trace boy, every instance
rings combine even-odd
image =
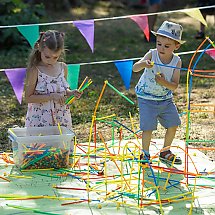
[[[153,130],[157,130],[157,119],[162,126],[166,128],[166,132],[164,142],[164,147],[159,156],[160,160],[166,163],[172,163],[175,157],[175,164],[181,164],[182,162],[180,157],[176,157],[169,149],[175,136],[177,128],[181,123],[176,107],[172,100],[173,95],[172,91],[178,87],[180,76],[180,70],[182,63],[180,58],[174,54],[174,51],[179,49],[180,45],[184,43],[181,39],[183,29],[181,25],[168,21],[164,21],[157,32],[152,32],[156,37],[156,49],[151,49],[146,53],[144,57],[133,65],[133,71],[138,72],[144,68],[144,72],[142,75],[135,88],[138,100],[140,119],[140,129],[143,131],[142,136],[142,146],[144,154],[141,154],[140,160],[144,159],[143,163],[150,161],[149,147]]]

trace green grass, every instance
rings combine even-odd
[[[74,63],[81,63],[108,60],[116,60],[141,57],[145,54],[147,50],[154,47],[154,44],[145,42],[143,33],[133,21],[128,18],[127,19],[113,20],[95,22],[95,51],[92,53],[87,43],[78,30],[70,24],[63,25],[43,26],[39,29],[42,31],[49,29],[55,29],[60,30],[66,33],[66,47],[67,49],[65,61],[69,64]],[[126,91],[122,80],[113,62],[108,64],[82,65],[80,72],[80,84],[87,75],[93,80],[93,84],[85,91],[81,99],[75,102],[71,107],[73,122],[74,126],[90,123],[97,99],[100,93],[105,80],[107,80],[115,87],[122,92],[132,100],[136,102],[136,97],[134,91],[134,87],[142,73],[132,73],[131,86],[130,90]],[[4,73],[0,72],[0,86],[1,84],[0,97],[1,110],[0,119],[0,143],[7,143],[7,129],[16,124],[20,126],[24,126],[25,115],[27,110],[27,106],[24,100],[21,106],[17,101],[11,86]],[[99,8],[106,15],[101,15],[95,13],[96,9],[88,7],[82,8],[73,8],[73,16],[62,12],[56,13],[47,12],[47,22],[63,20],[74,20],[117,16],[143,13],[143,9],[117,8],[110,8],[107,2],[103,2],[97,5],[97,12]],[[137,105],[132,105],[108,87],[107,87],[101,101],[98,111],[98,117],[106,116],[114,113],[121,118],[129,119],[129,110],[133,116],[138,117]],[[196,26],[197,20],[186,24],[182,21],[188,16],[181,14],[177,14],[159,15],[156,25],[159,26],[164,20],[168,20],[183,22],[184,31],[183,39],[187,41],[180,49],[179,52],[196,50],[200,42],[193,39],[195,34],[198,29]],[[27,58],[30,51],[30,47],[21,44],[9,50],[0,50],[0,55],[1,59],[0,64],[0,69],[26,67]],[[194,78],[193,86],[196,87],[208,88],[214,85],[214,79],[198,78]],[[214,61],[205,54],[197,66],[200,69],[214,69]],[[183,67],[188,67],[192,55],[182,55]],[[176,92],[176,102],[185,104],[186,100],[185,94],[180,94]],[[181,86],[185,89],[186,81],[186,72],[182,72],[181,79]],[[208,35],[212,35],[215,29],[213,25],[209,25],[207,30]],[[209,93],[208,97],[214,96]]]

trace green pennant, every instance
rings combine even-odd
[[[67,80],[69,84],[70,88],[70,89],[74,90],[72,89],[77,89],[78,87],[78,83],[80,68],[80,64],[72,64],[68,65],[68,71]]]
[[[37,25],[28,25],[24,26],[18,26],[17,28],[22,35],[27,39],[32,48],[33,48],[36,41],[38,40],[39,36],[39,26]]]

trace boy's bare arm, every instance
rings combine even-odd
[[[133,65],[133,70],[134,72],[138,72],[145,68],[152,68],[153,66],[153,64],[151,62],[151,56],[152,58],[151,52],[147,52],[145,56],[140,60]]]

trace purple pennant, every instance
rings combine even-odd
[[[124,84],[126,88],[127,91],[130,87],[130,82],[132,74],[133,60],[129,60],[127,61],[116,61],[114,62],[123,80]]]
[[[74,26],[78,28],[78,29],[87,41],[90,47],[92,52],[94,52],[94,20],[82,20],[80,21],[75,21],[73,22]]]
[[[6,75],[11,84],[12,87],[19,102],[21,105],[22,100],[22,96],[24,88],[24,83],[26,72],[26,68],[18,68],[14,69],[6,69],[5,72]]]

